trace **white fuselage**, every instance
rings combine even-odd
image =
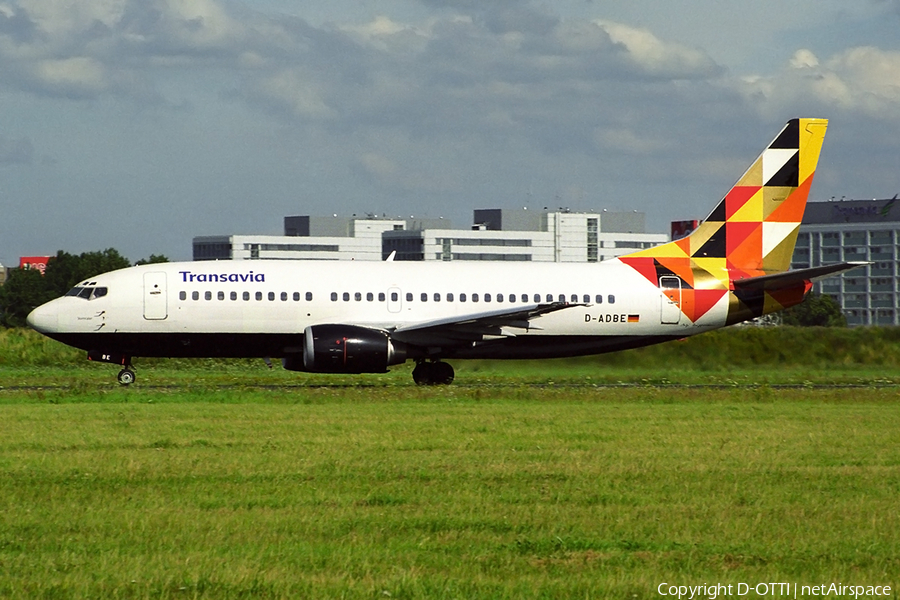
[[[136,356],[281,356],[302,350],[299,338],[307,327],[322,324],[356,325],[390,332],[405,326],[434,322],[464,322],[468,316],[561,301],[573,305],[532,319],[526,323],[504,324],[488,335],[456,344],[439,334],[430,342],[427,331],[412,344],[424,355],[512,358],[589,354],[682,337],[722,326],[725,322],[725,302],[711,310],[697,323],[691,323],[661,290],[628,266],[614,260],[598,264],[355,262],[276,261],[234,261],[167,263],[133,267],[97,276],[81,284],[87,288],[106,288],[106,294],[88,298],[68,295],[37,308],[29,320],[40,332],[85,350],[113,350]],[[604,339],[618,341],[607,349]]]

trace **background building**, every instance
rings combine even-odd
[[[241,235],[196,237],[193,241],[194,260],[301,259],[336,260],[383,260],[395,251],[395,260],[440,261],[465,260],[566,262],[594,262],[666,242],[669,238],[664,234],[649,234],[644,231],[644,213],[635,212],[576,213],[563,209],[554,212],[540,211],[491,209],[474,211],[474,225],[469,229],[453,229],[448,219],[387,218],[370,215],[363,218],[319,217],[306,216],[284,217],[284,236]]]
[[[792,262],[792,268],[805,268],[847,261],[871,261],[871,265],[853,270],[838,277],[829,278],[815,284],[815,290],[832,297],[841,306],[849,325],[898,325],[898,287],[897,254],[900,241],[900,203],[895,195],[894,199],[850,200],[808,203],[801,226]]]

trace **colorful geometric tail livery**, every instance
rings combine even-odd
[[[726,324],[732,324],[780,310],[799,303],[810,288],[813,280],[859,266],[852,263],[788,272],[790,263],[827,126],[827,119],[791,119],[701,225],[687,237],[664,245],[630,254],[619,258],[662,289],[691,321],[695,322],[727,296],[728,304]]]

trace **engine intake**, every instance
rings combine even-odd
[[[382,373],[387,371],[388,366],[403,363],[406,359],[406,349],[404,345],[393,342],[387,332],[353,325],[332,325],[326,324],[307,327],[304,333],[304,347],[302,358],[296,354],[283,358],[283,365],[286,370],[326,373]]]

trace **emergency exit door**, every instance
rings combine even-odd
[[[163,320],[167,318],[167,307],[166,276],[166,272],[149,272],[144,274],[144,318],[148,320]]]

